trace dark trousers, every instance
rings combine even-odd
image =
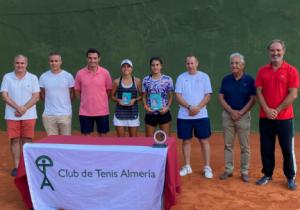
[[[294,132],[293,119],[284,120],[280,120],[260,119],[259,122],[260,137],[261,149],[261,155],[263,167],[262,172],[265,176],[272,177],[275,164],[275,149],[276,135],[278,138],[281,149],[283,157],[283,168],[285,176],[289,179],[295,178],[296,168],[296,163],[294,149]]]

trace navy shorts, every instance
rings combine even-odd
[[[89,134],[93,132],[94,130],[94,124],[96,121],[97,128],[97,132],[103,134],[109,132],[109,115],[103,116],[85,116],[81,115],[79,116],[81,132],[83,134]]]
[[[169,111],[164,114],[146,114],[145,117],[145,123],[148,125],[155,127],[158,125],[162,125],[170,122],[171,120],[172,122],[172,118],[170,112],[171,111]]]
[[[210,137],[211,135],[211,131],[210,122],[209,118],[203,118],[199,119],[177,119],[177,137],[183,140],[188,140],[192,138],[194,132],[194,136],[198,138],[199,139],[206,139]]]

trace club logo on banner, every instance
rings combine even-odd
[[[53,167],[53,162],[51,158],[45,155],[42,155],[37,158],[35,162],[38,169],[42,174],[43,172],[44,178],[41,185],[40,189],[43,189],[45,187],[50,187],[54,192],[54,189],[52,185],[47,176],[47,168],[49,167]]]

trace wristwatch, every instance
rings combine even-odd
[[[189,105],[188,104],[187,109],[190,110],[191,105]]]

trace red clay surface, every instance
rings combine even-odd
[[[251,134],[251,158],[250,183],[243,183],[240,178],[239,173],[239,146],[237,140],[235,148],[235,169],[234,176],[228,180],[222,181],[217,178],[223,171],[224,166],[223,149],[223,139],[221,133],[214,133],[211,139],[212,155],[212,167],[214,171],[214,178],[210,180],[206,179],[201,176],[201,170],[203,166],[199,145],[197,141],[193,139],[192,160],[193,174],[187,176],[182,178],[182,193],[177,195],[178,200],[177,205],[172,208],[172,210],[183,210],[230,209],[259,209],[268,210],[283,209],[285,210],[300,209],[300,188],[296,191],[289,191],[286,186],[286,181],[282,171],[282,158],[280,150],[277,144],[276,153],[276,168],[274,172],[273,181],[265,186],[256,186],[254,181],[261,176],[261,167],[258,134]],[[26,209],[22,201],[21,197],[14,184],[13,179],[10,175],[10,171],[12,167],[12,163],[9,148],[9,143],[7,136],[4,132],[0,132],[0,140],[1,144],[0,157],[0,210],[21,210]],[[181,147],[179,139],[177,143],[179,160],[182,164]],[[300,145],[296,140],[295,142],[296,158],[299,153]],[[45,133],[37,133],[36,139],[43,137]],[[298,134],[295,140],[299,139],[300,135]],[[297,165],[300,163],[297,160]]]

